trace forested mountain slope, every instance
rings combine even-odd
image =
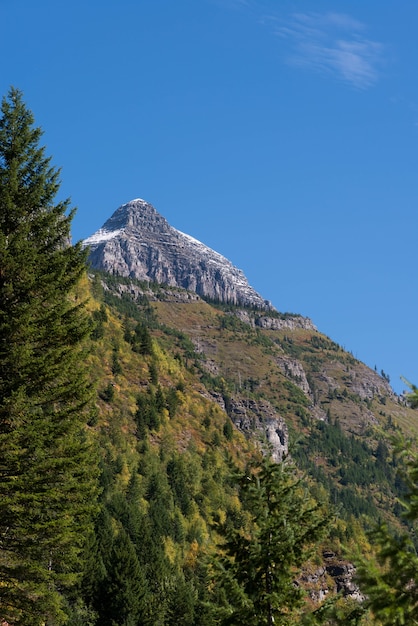
[[[191,292],[97,272],[90,274],[92,329],[89,365],[98,389],[95,417],[89,427],[97,434],[102,456],[102,511],[87,550],[87,569],[79,592],[94,623],[101,624],[112,614],[115,624],[124,623],[120,615],[142,615],[140,624],[216,624],[216,603],[209,593],[207,558],[217,552],[217,520],[240,525],[248,517],[232,476],[253,462],[260,464],[259,449],[270,449],[277,461],[289,454],[311,479],[310,492],[326,502],[328,511],[333,511],[334,522],[328,539],[324,539],[313,562],[307,562],[301,580],[315,603],[327,593],[343,589],[349,601],[361,595],[351,579],[353,568],[342,556],[342,545],[360,544],[369,551],[363,529],[382,519],[399,527],[397,498],[402,487],[397,474],[397,462],[391,451],[390,436],[414,423],[415,412],[393,393],[387,381],[316,330],[311,321],[298,316],[210,303]]]
[[[388,445],[389,438],[400,429],[409,434],[415,430],[416,412],[408,406],[404,399],[395,395],[386,379],[360,362],[327,337],[317,331],[311,321],[298,316],[210,304],[190,292],[100,274],[94,279],[102,284],[104,301],[135,312],[163,348],[181,364],[195,385],[200,387],[199,392],[228,415],[234,426],[252,442],[268,441],[278,459],[291,448],[291,454],[309,471],[332,488],[334,500],[344,502],[347,513],[359,513],[372,506],[385,513],[392,492],[395,472]]]

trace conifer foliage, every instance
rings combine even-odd
[[[404,517],[408,524],[401,533],[396,534],[385,524],[381,524],[371,531],[370,535],[376,550],[376,558],[369,558],[358,555],[358,577],[362,590],[366,596],[365,606],[370,609],[380,626],[401,626],[418,624],[418,566],[417,543],[418,511],[418,453],[410,451],[410,447],[402,438],[397,441],[395,450],[405,461],[404,481],[407,489],[404,500]],[[418,389],[412,385],[413,394],[409,395],[411,403],[418,407]]]
[[[219,582],[227,593],[228,605],[222,624],[230,626],[245,624],[249,626],[275,625],[290,626],[300,622],[300,610],[303,605],[303,590],[294,584],[302,564],[308,559],[312,549],[325,534],[329,526],[329,518],[319,503],[315,501],[297,476],[295,467],[287,461],[277,464],[266,456],[256,471],[247,472],[240,478],[241,498],[250,516],[248,524],[231,525],[228,520],[217,526],[223,541],[220,545],[220,555],[216,561]]]
[[[90,522],[95,493],[96,476],[85,427],[91,393],[84,365],[84,340],[89,332],[89,318],[77,293],[77,287],[85,270],[85,257],[80,245],[70,246],[70,226],[73,212],[68,212],[68,201],[53,203],[59,188],[59,171],[52,166],[39,142],[42,131],[34,125],[33,115],[24,104],[21,92],[12,88],[2,101],[0,123],[0,617],[14,624],[60,624],[65,618],[62,610],[61,590],[75,581],[81,541]]]

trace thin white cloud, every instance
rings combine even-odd
[[[286,59],[290,64],[306,67],[324,73],[330,74],[358,88],[364,89],[370,87],[377,81],[379,74],[378,70],[383,58],[383,45],[369,39],[365,36],[366,26],[349,15],[334,12],[325,14],[313,13],[294,13],[288,21],[281,21],[276,17],[265,18],[273,27],[275,33],[290,43],[290,51]]]

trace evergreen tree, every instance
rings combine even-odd
[[[1,104],[0,133],[0,507],[0,617],[14,624],[60,624],[64,619],[60,590],[72,583],[79,568],[79,554],[82,541],[90,521],[95,494],[96,476],[85,426],[91,394],[85,367],[85,341],[90,329],[90,321],[76,290],[85,271],[85,256],[80,245],[70,246],[70,226],[73,213],[68,211],[68,201],[53,203],[59,187],[59,172],[51,164],[39,142],[42,132],[35,127],[32,114],[26,107],[19,91],[12,88]]]
[[[114,539],[111,554],[109,555],[108,574],[103,584],[102,595],[102,603],[99,610],[99,624],[105,626],[135,626],[146,622],[146,604],[147,586],[144,574],[139,564],[135,549],[126,531],[122,527]]]
[[[287,462],[277,464],[268,458],[264,458],[258,471],[247,473],[240,480],[242,502],[249,513],[249,522],[243,527],[236,527],[227,521],[217,527],[225,541],[220,546],[221,555],[217,561],[220,581],[229,603],[223,624],[254,626],[271,625],[281,626],[299,623],[294,619],[303,603],[303,591],[294,584],[298,569],[307,560],[311,549],[324,534],[328,525],[328,518],[296,476],[295,468]]]
[[[407,487],[404,505],[404,517],[409,527],[399,534],[390,530],[386,524],[381,524],[370,533],[371,540],[376,549],[376,558],[366,557],[358,555],[358,577],[361,589],[366,596],[365,604],[381,626],[400,626],[418,624],[418,557],[416,547],[416,536],[418,516],[418,454],[411,452],[403,439],[397,442],[397,451],[406,461],[406,470],[403,479]],[[411,401],[416,404],[418,400],[418,391],[416,387],[412,387]]]
[[[184,576],[181,572],[177,577],[173,576],[172,587],[168,596],[167,616],[165,620],[166,626],[193,626],[196,624],[195,619],[195,606],[197,599],[197,593],[192,583],[185,580]]]

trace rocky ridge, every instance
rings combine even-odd
[[[273,310],[272,305],[261,297],[249,284],[243,272],[232,264],[229,260],[194,238],[175,229],[156,210],[152,205],[141,199],[135,199],[119,207],[115,212],[96,233],[84,240],[84,246],[89,248],[89,263],[93,268],[126,277],[185,289],[211,300],[265,310]]]

